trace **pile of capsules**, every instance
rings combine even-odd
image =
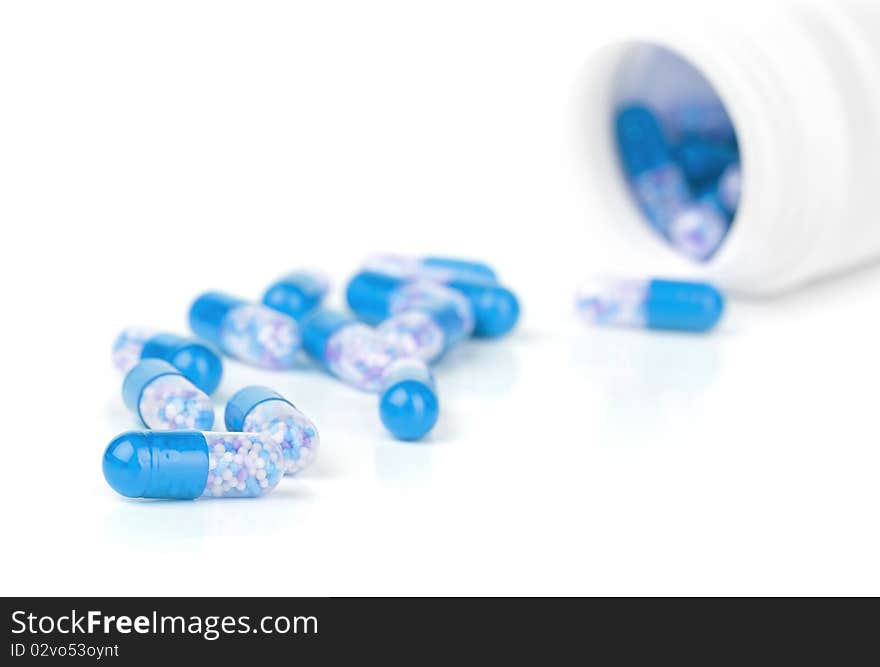
[[[722,105],[686,105],[663,112],[642,103],[632,103],[620,107],[616,112],[615,127],[619,156],[633,196],[650,224],[670,245],[695,261],[707,261],[715,254],[727,235],[739,205],[741,193],[740,155],[734,127]]]
[[[149,430],[123,433],[111,442],[103,457],[104,476],[112,488],[124,496],[137,498],[258,497],[274,489],[284,475],[295,475],[315,461],[320,440],[315,425],[288,400],[268,387],[248,386],[233,394],[224,409],[225,432],[214,432],[214,410],[210,395],[218,388],[222,374],[221,354],[250,365],[273,370],[290,370],[299,364],[301,350],[333,376],[356,388],[378,394],[381,423],[399,440],[419,440],[433,428],[439,416],[439,404],[430,365],[467,337],[498,338],[513,329],[519,317],[519,305],[514,293],[499,283],[495,271],[482,263],[439,257],[417,258],[385,255],[369,258],[347,285],[346,297],[353,316],[322,307],[330,284],[316,272],[298,271],[284,277],[266,289],[261,302],[250,302],[218,291],[198,295],[188,313],[195,339],[141,328],[124,329],[113,347],[113,361],[125,375],[122,392],[124,403]]]

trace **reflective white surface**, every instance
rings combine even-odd
[[[60,4],[56,21],[24,4],[1,12],[0,84],[16,105],[0,104],[0,219],[9,222],[0,273],[5,288],[1,394],[5,429],[0,587],[5,594],[212,595],[229,562],[267,553],[303,561],[302,579],[285,575],[285,589],[232,579],[224,593],[309,595],[382,594],[880,594],[877,394],[880,270],[867,271],[775,301],[731,303],[730,316],[711,338],[584,328],[573,312],[573,289],[590,272],[647,270],[643,258],[627,255],[621,239],[586,224],[603,209],[584,198],[569,163],[565,117],[573,79],[593,40],[616,18],[604,2],[572,21],[572,7],[455,2],[434,13],[405,2],[290,9],[287,5],[233,10],[161,2],[137,15],[112,3]],[[188,301],[206,288],[256,296],[282,272],[319,265],[339,284],[370,251],[469,255],[493,263],[523,300],[523,321],[513,337],[497,342],[469,342],[435,368],[442,415],[434,434],[420,445],[395,442],[382,429],[375,396],[356,391],[310,367],[276,374],[230,362],[216,399],[219,419],[225,399],[247,383],[267,384],[290,399],[317,424],[323,444],[317,463],[261,500],[138,502],[117,497],[101,478],[102,449],[118,432],[139,427],[120,400],[121,378],[109,360],[114,336],[131,321],[185,333]],[[165,567],[155,579],[156,563],[168,558],[198,567]]]

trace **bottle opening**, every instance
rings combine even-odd
[[[677,251],[698,262],[709,261],[722,245],[734,221],[741,196],[740,153],[735,128],[722,101],[711,84],[696,67],[674,52],[659,46],[641,44],[630,47],[620,60],[613,81],[613,122],[618,158],[632,196],[648,225]]]

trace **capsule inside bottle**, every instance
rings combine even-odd
[[[711,83],[693,65],[677,54],[665,48],[642,44],[633,46],[620,57],[615,77],[613,126],[620,165],[633,199],[648,225],[674,249],[698,263],[712,260],[723,245],[740,206],[740,151],[736,130],[724,104]]]

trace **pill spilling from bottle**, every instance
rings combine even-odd
[[[578,313],[590,323],[602,326],[615,326],[705,333],[714,329],[721,319],[724,311],[724,298],[716,288],[706,283],[657,279],[631,279],[612,277],[596,277],[584,283],[577,292],[576,305]]]

